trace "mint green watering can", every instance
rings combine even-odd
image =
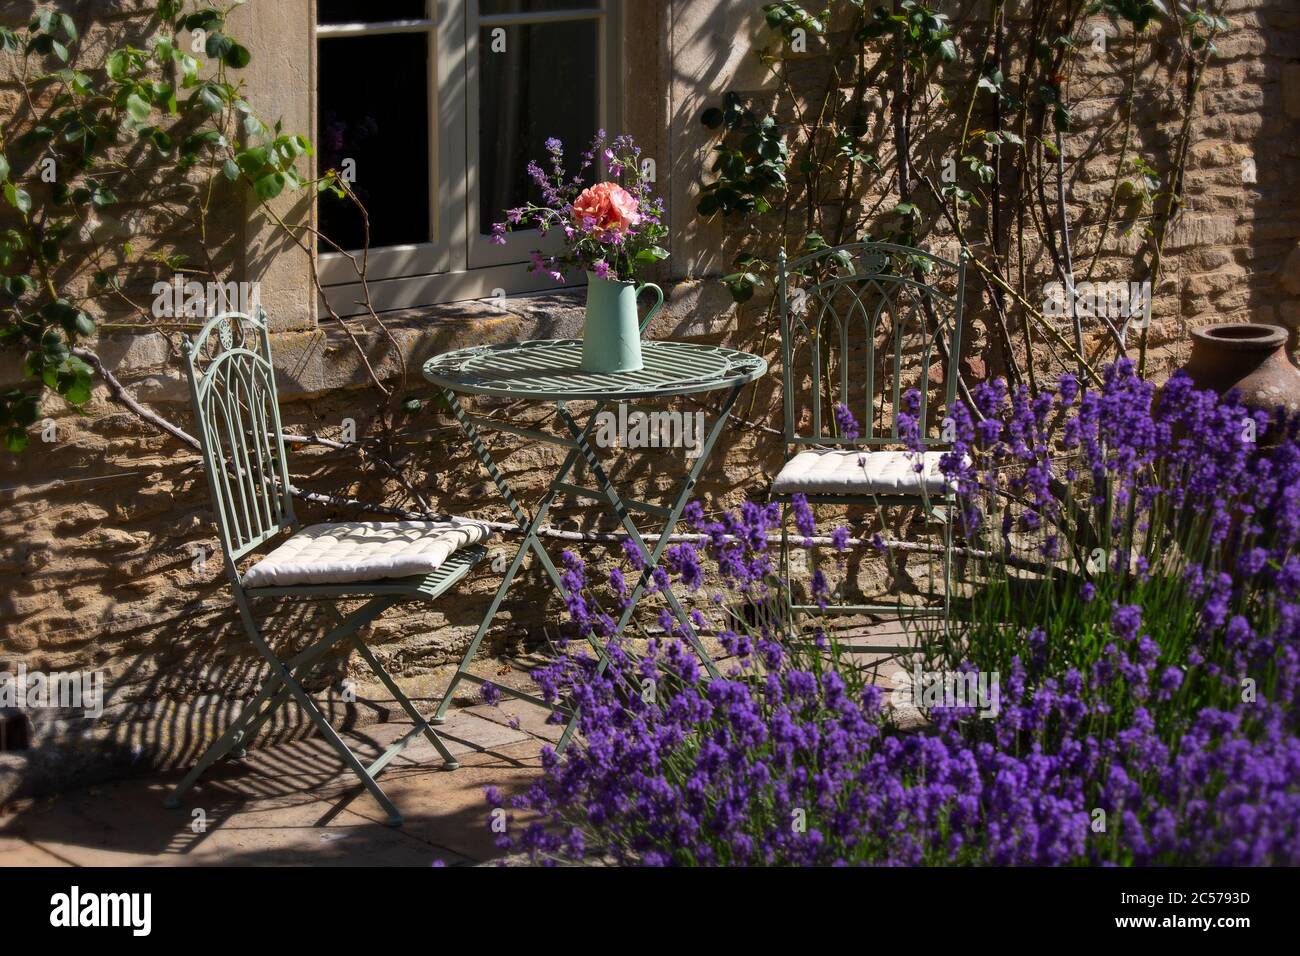
[[[603,279],[588,271],[587,302],[583,341],[582,368],[586,372],[609,373],[641,370],[643,366],[640,344],[641,335],[651,319],[662,306],[664,298],[662,290],[653,283],[636,284],[632,282]],[[641,320],[637,318],[637,299],[641,292],[648,289],[655,293],[656,301]]]

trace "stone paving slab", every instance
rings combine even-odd
[[[21,801],[0,817],[0,866],[304,865],[465,865],[500,857],[488,825],[489,808],[482,793],[487,785],[496,785],[506,794],[517,792],[540,773],[540,740],[473,713],[457,709],[444,726],[449,747],[461,760],[462,768],[451,773],[441,769],[441,760],[424,737],[413,743],[380,777],[380,783],[406,820],[402,828],[388,827],[384,811],[321,739],[301,740],[251,752],[245,759],[217,765],[186,795],[182,809],[166,809],[162,800],[181,774],[125,780],[35,801]],[[372,758],[411,728],[405,721],[370,725],[340,735],[363,759]]]
[[[496,845],[497,836],[490,828],[492,807],[487,803],[484,793],[485,787],[494,786],[500,790],[503,803],[519,792],[540,775],[540,743],[530,740],[466,756],[459,770],[447,772],[429,768],[402,768],[380,778],[385,791],[404,816],[403,832],[431,846],[443,847],[476,861],[488,861],[503,855]],[[384,813],[375,801],[367,798],[354,801],[348,809],[377,823],[384,821]],[[507,815],[516,817],[509,826],[522,826],[529,819],[506,807]]]
[[[479,704],[467,709],[469,713],[490,721],[516,728],[528,735],[553,744],[557,743],[563,732],[564,724],[550,723],[550,711],[521,701],[508,699],[504,697],[499,705]]]
[[[502,860],[484,788],[497,787],[505,804],[540,776],[540,751],[558,741],[562,727],[548,722],[548,711],[503,695],[499,706],[456,695],[466,705],[453,708],[438,731],[462,767],[450,773],[426,738],[418,737],[378,778],[405,821],[400,829],[386,826],[386,814],[322,739],[306,738],[253,750],[246,758],[218,763],[185,797],[183,808],[168,810],[162,801],[183,772],[123,780],[37,800],[16,801],[0,809],[0,866],[177,865],[473,865]],[[339,732],[364,763],[372,760],[411,728],[392,700],[366,687],[364,695],[380,718]],[[532,661],[488,662],[498,684],[533,690],[526,674]],[[876,679],[891,686],[904,664],[896,659],[881,664]],[[437,702],[424,693],[413,699],[422,712],[430,713]],[[510,827],[526,826],[528,818],[508,809]],[[871,637],[883,637],[891,626],[881,625]]]

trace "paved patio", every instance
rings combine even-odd
[[[563,728],[547,723],[547,712],[504,696],[496,707],[459,694],[440,732],[462,767],[448,773],[426,738],[415,740],[382,774],[379,781],[405,819],[402,828],[387,827],[383,811],[323,741],[311,737],[251,751],[245,759],[219,762],[187,795],[182,809],[166,810],[163,799],[184,770],[118,781],[38,799],[18,800],[0,809],[0,866],[363,865],[478,865],[501,859],[483,790],[494,784],[507,799],[540,775],[540,748],[557,741]],[[365,762],[409,730],[405,717],[380,685],[362,685],[357,697],[387,718],[340,734]],[[481,662],[480,671],[502,685],[534,690],[524,668],[538,661]],[[435,709],[431,688],[447,686],[443,676],[428,675],[399,683],[425,713]],[[886,665],[877,680],[884,686],[895,666]],[[879,637],[891,628],[878,625],[867,630]]]
[[[219,762],[186,796],[183,809],[166,810],[162,800],[183,771],[124,780],[34,800],[19,800],[0,812],[0,865],[138,866],[300,864],[427,865],[470,865],[501,857],[489,828],[483,787],[495,784],[505,796],[517,792],[540,773],[540,748],[558,739],[562,728],[547,724],[544,711],[506,698],[498,707],[471,703],[452,710],[440,731],[462,767],[453,773],[440,770],[440,758],[424,737],[414,742],[380,775],[381,784],[404,816],[403,828],[387,827],[383,811],[323,741],[314,737],[252,751],[244,760]],[[394,718],[340,734],[363,760],[375,757],[410,728],[394,702],[362,686],[357,694]],[[412,698],[431,711],[436,702]],[[520,679],[514,671],[502,683]]]

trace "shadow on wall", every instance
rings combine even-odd
[[[1241,157],[1243,178],[1256,180],[1242,183],[1247,214],[1239,218],[1239,228],[1249,228],[1249,245],[1245,263],[1249,281],[1246,293],[1253,321],[1285,326],[1290,334],[1288,350],[1294,359],[1300,355],[1300,8],[1293,4],[1265,4],[1259,12],[1265,46],[1258,60],[1245,59],[1232,66],[1239,71],[1250,70],[1250,78],[1260,85],[1260,103],[1246,103],[1251,111],[1231,117],[1228,124],[1236,140],[1245,142],[1249,154]]]

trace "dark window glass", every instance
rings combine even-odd
[[[513,13],[551,12],[566,10],[594,9],[599,7],[599,0],[480,0],[479,9],[480,16]]]
[[[426,0],[318,0],[318,24],[329,24],[367,23],[421,19],[427,18]]]
[[[420,33],[321,39],[319,43],[319,169],[343,169],[346,159],[354,160],[356,178],[351,186],[369,214],[371,247],[430,241],[429,192],[427,34]],[[345,249],[358,249],[364,244],[363,219],[353,203],[327,192],[319,195],[320,230]]]
[[[479,61],[481,84],[479,113],[480,207],[480,232],[489,234],[492,223],[503,220],[505,209],[541,199],[524,170],[529,159],[549,169],[544,143],[551,136],[562,140],[569,175],[574,173],[597,128],[598,94],[598,24],[593,21],[565,22],[505,27],[505,51],[493,52],[491,29],[481,29]]]

